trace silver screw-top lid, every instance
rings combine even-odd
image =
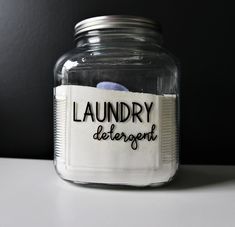
[[[84,32],[93,31],[91,30],[108,29],[124,29],[143,28],[147,28],[160,32],[161,28],[160,24],[150,19],[145,18],[136,16],[122,15],[110,15],[106,16],[101,16],[89,18],[81,21],[76,24],[75,29],[75,36],[76,36]]]

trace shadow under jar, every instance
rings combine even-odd
[[[162,37],[159,25],[154,21],[140,17],[128,16],[101,16],[84,20],[75,25],[76,48],[62,56],[57,62],[54,71],[54,161],[57,172],[63,179],[82,184],[96,184],[142,186],[158,186],[170,181],[178,170],[178,150],[179,100],[178,67],[174,57],[162,47]]]

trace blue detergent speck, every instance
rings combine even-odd
[[[113,90],[124,91],[128,91],[128,89],[124,86],[120,84],[113,82],[104,81],[99,83],[95,86],[100,89]]]

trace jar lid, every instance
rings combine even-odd
[[[83,20],[79,22],[75,25],[75,34],[76,36],[84,32],[101,29],[114,29],[119,28],[124,29],[143,28],[147,28],[160,32],[161,28],[160,24],[150,19],[145,18],[136,16],[122,15],[110,15],[106,16],[102,16],[94,17]]]

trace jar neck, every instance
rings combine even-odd
[[[140,28],[136,29],[113,29],[99,30],[95,30],[87,32],[85,32],[76,37],[77,45],[77,47],[95,46],[116,47],[124,47],[122,48],[133,46],[147,46],[154,45],[161,46],[163,42],[161,33],[158,32],[150,29],[144,28]]]

